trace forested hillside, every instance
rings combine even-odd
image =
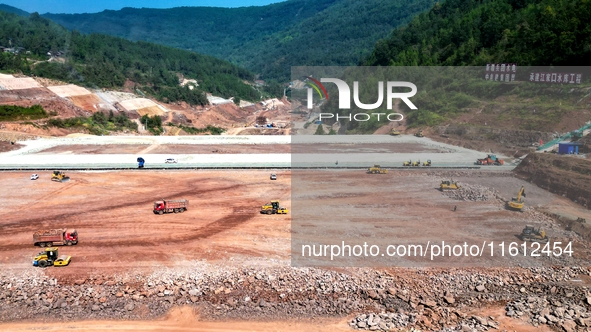
[[[372,54],[364,64],[370,65],[483,65],[487,63],[516,63],[521,66],[526,65],[588,65],[591,53],[591,2],[583,0],[448,0],[434,6],[431,10],[416,17],[409,25],[395,30],[390,37],[378,42]]]
[[[236,97],[247,100],[259,100],[261,93],[243,81],[254,80],[253,73],[225,61],[187,51],[145,42],[132,42],[121,38],[96,34],[84,35],[77,32],[72,32],[36,14],[25,17],[0,11],[0,45],[8,46],[10,41],[13,47],[23,47],[17,55],[8,52],[0,53],[0,70],[18,72],[56,79],[92,87],[112,88],[132,84],[137,88],[164,101],[173,101],[182,100],[194,104],[206,104],[204,91],[225,97]],[[192,90],[179,86],[179,75],[196,80],[200,86]],[[47,61],[49,51],[55,56],[51,61]]]
[[[260,74],[263,79],[289,80],[290,66],[317,65],[356,65],[371,52],[376,41],[388,34],[395,28],[408,22],[417,14],[431,8],[434,0],[368,0],[364,1],[348,0],[291,0],[259,7],[228,8],[188,7],[165,9],[139,9],[125,8],[119,11],[105,11],[94,14],[49,14],[45,16],[70,29],[75,29],[85,33],[98,32],[122,37],[132,40],[144,40],[212,55],[240,65]]]
[[[28,16],[31,15],[27,12],[17,8],[4,4],[0,4],[0,11],[2,11],[15,14],[22,16]]]

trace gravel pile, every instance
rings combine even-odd
[[[525,316],[534,327],[543,324],[553,325],[561,328],[565,331],[589,330],[591,327],[591,314],[588,305],[591,304],[591,295],[581,294],[575,290],[567,290],[562,296],[556,296],[559,291],[554,285],[550,290],[550,297],[546,296],[531,296],[508,303],[506,307],[506,315],[510,317],[515,317],[519,318]]]
[[[389,331],[392,329],[405,327],[415,322],[416,314],[407,315],[403,313],[372,313],[367,315],[363,314],[358,316],[349,323],[352,328],[361,330],[382,331]]]
[[[477,316],[472,316],[469,318],[465,319],[456,326],[451,328],[444,328],[440,330],[441,332],[468,331],[487,331],[492,329],[497,330],[500,324],[495,321],[494,317],[490,316],[488,318]]]
[[[479,185],[467,184],[459,184],[460,188],[456,190],[448,190],[442,191],[443,195],[444,195],[453,199],[463,201],[487,201],[497,199],[502,200],[497,191],[490,188]]]

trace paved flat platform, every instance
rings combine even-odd
[[[106,136],[74,135],[69,137],[43,139],[22,142],[23,148],[0,154],[0,169],[125,169],[137,168],[137,157],[145,158],[145,168],[165,169],[218,168],[366,168],[375,164],[388,168],[401,168],[404,161],[432,161],[432,168],[478,168],[473,164],[476,159],[485,157],[486,153],[450,145],[412,136],[362,135],[330,136],[146,136]],[[505,157],[498,155],[506,160],[505,166],[483,166],[482,169],[505,171],[513,169],[516,165]],[[166,158],[175,158],[179,163],[168,164],[164,162]],[[424,169],[428,167],[421,166],[410,169]],[[225,149],[225,153],[217,153]]]

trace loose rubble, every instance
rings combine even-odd
[[[456,190],[452,190],[442,191],[444,195],[453,199],[463,201],[487,201],[495,199],[502,200],[503,199],[498,192],[490,188],[479,185],[461,184],[460,188]]]
[[[498,317],[481,317],[466,314],[478,307],[505,302],[507,317],[525,317],[534,325],[546,324],[569,331],[584,331],[591,325],[591,294],[585,285],[567,282],[591,274],[588,268],[550,268],[470,270],[397,269],[393,270],[350,269],[345,273],[311,268],[254,268],[238,269],[195,264],[193,270],[168,270],[144,276],[131,275],[112,278],[97,276],[71,280],[60,280],[46,276],[41,269],[21,276],[3,272],[0,279],[0,321],[60,317],[70,319],[148,319],[160,316],[174,306],[186,305],[199,306],[201,315],[212,320],[235,319],[282,319],[351,316],[349,323],[352,329],[379,331],[388,331],[402,328],[435,331],[484,331],[498,327]]]

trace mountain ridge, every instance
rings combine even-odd
[[[357,65],[372,51],[375,42],[387,35],[395,28],[409,21],[413,16],[430,8],[434,0],[369,0],[364,2],[349,0],[291,0],[264,6],[257,6],[234,8],[206,7],[180,7],[169,9],[136,9],[128,8],[117,11],[105,11],[94,14],[48,14],[44,16],[70,29],[74,29],[84,33],[100,32],[133,40],[142,40],[194,51],[224,59],[260,74],[262,79],[289,80],[290,66],[315,65]]]

